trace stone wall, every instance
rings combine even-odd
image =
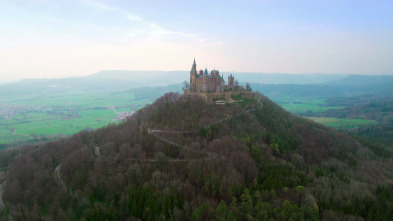
[[[183,94],[188,94],[192,96],[196,96],[200,97],[206,101],[210,103],[215,101],[216,100],[225,100],[229,103],[233,103],[234,101],[231,96],[232,94],[237,95],[241,95],[246,98],[250,99],[255,98],[257,98],[257,94],[250,91],[238,90],[240,91],[234,91],[214,92],[195,92],[183,91]]]

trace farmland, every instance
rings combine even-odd
[[[276,102],[281,106],[288,111],[293,113],[303,115],[308,117],[309,119],[327,126],[342,130],[354,129],[361,128],[365,126],[369,126],[376,125],[378,122],[374,120],[341,118],[331,117],[313,117],[307,116],[314,113],[320,113],[325,112],[329,110],[335,110],[344,109],[344,106],[338,106],[328,105],[325,98],[313,97],[293,97],[287,96],[283,97],[274,97],[273,95],[272,100]]]
[[[110,123],[114,123],[118,121],[120,113],[129,113],[137,110],[154,101],[154,97],[136,95],[130,91],[122,92],[100,93],[90,93],[74,90],[63,94],[51,94],[43,96],[30,95],[26,95],[14,97],[2,97],[0,105],[0,144],[24,141],[31,141],[43,139],[52,139],[58,137],[71,135],[85,129],[90,130],[102,127]],[[324,98],[312,98],[308,97],[304,98],[286,96],[284,97],[272,97],[273,100],[279,104],[285,109],[293,113],[298,114],[306,112],[322,112],[331,109],[338,109],[343,107],[337,106],[326,106]],[[338,128],[349,128],[372,123],[372,121],[347,119],[323,118],[315,118],[309,118],[327,126]],[[156,92],[157,97],[163,93]]]
[[[83,93],[72,93],[64,95],[58,95],[39,97],[30,95],[20,96],[16,99],[2,98],[0,106],[0,143],[8,143],[38,139],[70,135],[85,129],[95,129],[117,121],[113,120],[121,113],[131,113],[151,102],[148,98],[136,99],[133,93],[123,92],[121,93],[99,93],[95,94]]]
[[[271,99],[278,104],[288,111],[297,114],[308,112],[323,112],[332,109],[337,109],[344,108],[341,106],[329,106],[325,103],[326,99],[325,98],[317,97],[299,97],[281,96],[277,96],[279,97],[272,96]]]

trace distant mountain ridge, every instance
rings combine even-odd
[[[223,71],[219,73],[223,75],[225,80],[229,74],[235,75],[235,78],[242,82],[248,82],[268,84],[308,84],[323,83],[336,80],[343,79],[349,75],[343,74],[327,74],[323,73],[319,74],[296,74],[274,73],[246,72],[237,72]],[[105,70],[94,74],[87,76],[88,78],[103,79],[111,79],[134,80],[136,76],[142,81],[151,81],[150,84],[156,83],[171,82],[176,81],[181,82],[185,80],[189,80],[189,71],[137,71],[115,70]]]
[[[330,97],[368,96],[393,96],[393,75],[368,76],[358,75],[351,75],[344,78],[323,83],[302,85],[296,84],[266,84],[250,83],[253,89],[261,92],[270,97],[273,96],[285,96],[287,95],[303,97],[313,96]]]
[[[159,87],[178,84],[179,85],[189,78],[189,72],[185,71],[143,71],[107,70],[83,77],[73,78],[51,79],[28,79],[6,84],[0,85],[0,96],[16,96],[26,94],[68,93],[83,92],[96,93],[125,91],[133,88],[150,87]],[[262,91],[265,95],[277,94],[284,94],[293,93],[298,95],[311,94],[326,96],[348,96],[354,94],[392,94],[393,75],[369,76],[359,75],[319,74],[278,74],[256,73],[222,72],[224,76],[232,73],[242,83],[251,82],[254,90]]]

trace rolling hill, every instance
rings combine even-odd
[[[224,105],[210,105],[199,99],[181,96],[176,93],[168,93],[140,111],[126,122],[116,125],[110,125],[91,132],[84,131],[65,139],[2,153],[0,162],[11,161],[7,169],[6,185],[3,200],[6,206],[3,215],[30,219],[101,220],[131,220],[139,218],[145,220],[221,220],[271,220],[337,220],[362,219],[375,220],[392,218],[393,206],[386,199],[393,194],[393,186],[386,185],[393,179],[392,162],[391,157],[383,158],[374,153],[373,149],[348,136],[304,118],[290,114],[263,95],[256,99],[244,99],[239,103]],[[391,150],[384,150],[387,154],[391,154]]]

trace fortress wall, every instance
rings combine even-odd
[[[188,94],[192,96],[197,96],[203,99],[208,102],[213,102],[213,100],[217,99],[221,99],[226,100],[230,103],[234,102],[231,96],[232,94],[237,95],[241,95],[246,98],[250,99],[255,98],[257,98],[257,94],[250,91],[246,91],[240,90],[241,91],[237,91],[217,92],[183,92],[184,94]]]

